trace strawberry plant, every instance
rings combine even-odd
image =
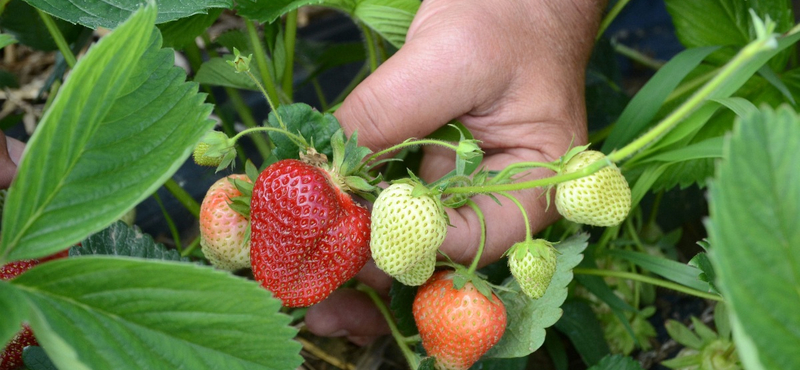
[[[415,0],[198,0],[133,2],[0,0],[1,97],[0,127],[26,142],[20,159],[6,154],[21,148],[3,139],[0,161],[11,185],[2,195],[0,242],[0,342],[9,346],[0,360],[1,369],[212,369],[275,369],[357,367],[308,331],[313,309],[344,296],[353,298],[338,315],[361,314],[356,308],[370,303],[387,326],[395,353],[385,362],[415,369],[524,369],[541,360],[558,369],[698,368],[703,369],[800,369],[797,278],[800,210],[800,130],[797,46],[800,34],[789,0],[750,2],[735,0],[659,0],[682,50],[662,58],[625,45],[625,33],[612,31],[630,8],[646,1],[613,0],[603,14],[584,84],[589,130],[588,142],[579,134],[554,157],[542,154],[540,162],[497,158],[504,143],[491,142],[493,131],[517,130],[503,122],[475,129],[481,114],[446,117],[439,130],[376,147],[381,138],[350,130],[334,116],[358,83],[381,76],[378,68],[402,53],[408,35],[423,31],[413,25],[422,2]],[[332,9],[361,35],[353,42],[324,43],[302,34],[328,15]],[[346,83],[336,83],[334,99],[322,76],[355,63],[363,66]],[[622,88],[619,60],[648,70],[636,88]],[[121,221],[152,201],[161,214],[138,217],[134,226]],[[138,225],[153,219],[167,231],[152,237]],[[393,117],[362,111],[377,120],[389,131]],[[431,172],[429,158],[446,159],[448,166]],[[391,289],[376,282],[375,274],[392,277]],[[455,240],[464,244],[461,255],[446,247]],[[491,108],[522,113],[517,106]],[[340,339],[351,355],[361,353]]]

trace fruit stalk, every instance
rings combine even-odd
[[[367,294],[379,310],[385,319],[390,329],[391,333],[401,350],[411,369],[417,369],[419,366],[419,360],[415,353],[408,347],[408,340],[400,332],[395,322],[392,314],[386,306],[384,302],[374,289],[363,284],[358,284],[357,289]]]
[[[724,299],[718,295],[704,292],[687,287],[676,283],[638,274],[629,272],[584,268],[574,268],[572,272],[576,274],[591,275],[605,277],[614,277],[647,283],[653,285],[669,289],[706,299],[722,302],[724,302]]]

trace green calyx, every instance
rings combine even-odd
[[[378,190],[377,184],[380,182],[380,177],[373,177],[369,175],[362,164],[365,158],[371,154],[371,150],[365,147],[358,146],[357,139],[357,132],[353,133],[350,138],[346,138],[343,130],[340,129],[335,132],[331,138],[331,145],[333,156],[332,160],[328,163],[320,166],[326,169],[335,184],[341,189],[346,192],[354,193],[368,200],[374,198],[375,194]]]

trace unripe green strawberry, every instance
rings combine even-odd
[[[556,257],[557,250],[546,240],[540,239],[530,240],[517,243],[508,251],[508,262],[511,273],[515,277],[524,293],[534,299],[539,299],[544,295],[555,273],[557,264]]]
[[[418,286],[424,284],[434,273],[436,261],[436,253],[432,253],[428,256],[423,258],[404,273],[393,276],[399,282],[408,286]]]
[[[590,175],[558,184],[556,192],[556,205],[559,213],[567,219],[577,223],[605,227],[619,225],[627,216],[631,207],[631,190],[626,180],[617,167],[613,163]],[[562,170],[562,174],[572,173],[580,170],[597,161],[606,158],[603,153],[596,151],[585,151],[577,154],[568,161]]]
[[[204,254],[211,264],[220,269],[230,271],[250,267],[249,228],[249,221],[243,216],[232,209],[229,205],[232,199],[243,194],[230,182],[230,178],[250,182],[249,178],[241,173],[220,179],[211,186],[202,202],[200,212],[200,227],[201,239],[200,244]]]
[[[370,245],[372,256],[379,268],[391,276],[401,275],[407,272],[415,265],[434,254],[445,239],[448,222],[443,208],[439,200],[430,195],[424,194],[418,195],[412,194],[416,188],[414,184],[402,182],[390,185],[387,189],[383,190],[375,202],[371,214],[371,238]]]
[[[204,142],[199,142],[196,146],[193,152],[193,158],[196,164],[203,166],[210,166],[215,167],[221,163],[222,157],[215,157],[205,156],[209,148],[208,144]]]

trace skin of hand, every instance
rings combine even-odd
[[[25,146],[24,143],[10,137],[6,137],[4,133],[0,130],[0,189],[8,188],[16,174],[18,164]]]
[[[456,117],[481,141],[485,155],[482,165],[491,170],[499,170],[513,163],[528,161],[550,162],[559,158],[572,146],[583,145],[587,139],[584,87],[585,71],[605,0],[534,0],[518,1],[496,0],[469,1],[459,0],[424,0],[408,32],[405,45],[356,88],[335,113],[348,135],[357,130],[360,144],[377,151],[412,137],[422,138]],[[387,324],[367,298],[356,291],[340,289],[307,312],[306,323],[309,331],[322,336],[346,336],[355,343],[362,344],[389,332]],[[487,239],[480,266],[497,261],[510,246],[524,238],[525,228],[519,208],[501,196],[502,207],[486,196],[475,196],[474,200],[486,215]],[[459,263],[469,265],[477,250],[480,238],[480,226],[476,214],[468,207],[448,209],[451,225],[441,250]],[[526,207],[534,232],[542,229],[558,218],[553,206],[547,211],[541,189],[513,193]],[[426,148],[419,175],[427,181],[434,181],[454,168],[454,153],[440,148]],[[357,277],[385,295],[392,281],[371,263]],[[550,170],[533,170],[525,179],[553,176]]]

